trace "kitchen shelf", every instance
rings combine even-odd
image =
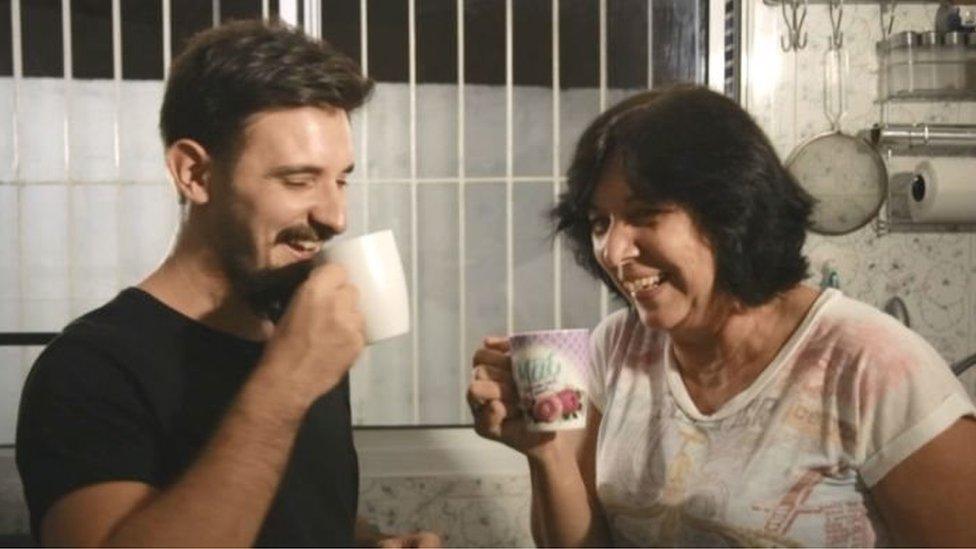
[[[845,0],[845,4],[890,4],[894,0]],[[940,0],[895,0],[900,4],[936,4],[940,3]],[[781,4],[782,0],[764,0],[764,4],[771,6],[777,6]],[[831,0],[807,0],[808,4],[829,4]]]
[[[878,104],[885,103],[909,103],[950,101],[955,102],[963,102],[976,101],[976,90],[966,89],[968,90],[961,90],[919,93],[914,92],[903,93],[874,101]]]

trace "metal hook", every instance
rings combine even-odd
[[[840,49],[843,45],[843,33],[840,29],[842,24],[844,8],[844,0],[830,0],[829,7],[829,13],[831,24],[831,45],[832,49]]]
[[[781,36],[781,47],[783,51],[794,51],[805,48],[807,44],[807,33],[803,32],[801,38],[801,31],[803,27],[807,13],[807,0],[782,0],[781,4],[783,16],[787,26],[788,32],[788,36]],[[789,3],[791,12],[786,11]]]
[[[893,27],[895,15],[895,9],[897,4],[897,0],[880,0],[879,5],[879,20],[881,28],[882,40],[886,40],[890,37]],[[886,11],[887,13],[887,23],[886,20]]]

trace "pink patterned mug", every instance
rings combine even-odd
[[[517,333],[510,336],[513,373],[518,392],[519,401],[529,431],[553,431],[584,428],[586,421],[586,399],[585,380],[587,375],[588,359],[589,329],[567,329]]]

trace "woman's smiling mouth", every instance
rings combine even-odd
[[[635,279],[625,280],[621,282],[623,289],[629,294],[631,298],[646,297],[651,295],[660,288],[662,283],[666,280],[666,276],[663,272],[654,275]]]

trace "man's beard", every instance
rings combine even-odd
[[[251,308],[258,315],[276,322],[281,316],[299,285],[305,281],[315,265],[314,260],[303,260],[280,267],[256,268],[257,251],[253,242],[250,238],[246,224],[237,219],[233,212],[225,212],[219,225],[219,233],[215,245],[218,256],[234,292],[242,298]],[[290,228],[282,233],[302,232],[302,229]]]

